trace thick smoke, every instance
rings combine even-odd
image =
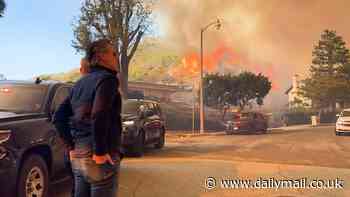
[[[245,60],[243,64],[247,62],[264,67],[263,70],[267,70],[274,75],[274,83],[278,83],[280,97],[291,83],[291,77],[295,74],[306,75],[310,64],[313,47],[319,40],[321,32],[326,29],[336,30],[344,39],[349,45],[350,41],[350,26],[348,22],[350,18],[349,11],[350,1],[346,0],[337,0],[333,1],[323,0],[310,0],[304,1],[286,0],[282,1],[278,0],[260,1],[262,0],[190,0],[162,0],[156,12],[160,12],[162,27],[165,32],[165,39],[182,54],[186,54],[193,51],[199,51],[200,35],[200,28],[214,20],[218,17],[223,20],[222,29],[218,31],[213,28],[205,32],[205,50],[208,54],[221,44],[231,47],[238,56]]]

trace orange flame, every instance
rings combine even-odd
[[[261,73],[269,78],[272,82],[272,90],[277,90],[280,88],[276,85],[274,75],[275,73],[274,66],[270,65],[264,66],[260,66],[242,57],[235,53],[233,49],[224,45],[220,45],[211,54],[206,54],[203,58],[203,69],[205,73],[210,73],[219,72],[221,67],[226,66],[230,67],[230,70],[234,70],[238,71],[240,70],[253,72],[257,74]],[[191,82],[199,80],[200,74],[200,57],[198,53],[192,52],[184,56],[182,60],[180,65],[175,66],[170,72],[170,75],[179,81]]]

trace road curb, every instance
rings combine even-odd
[[[201,133],[203,134],[197,133],[189,133],[181,132],[183,133],[177,132],[179,133],[174,133],[168,132],[166,135],[166,137],[194,137],[211,136],[219,136],[226,135],[226,132],[222,131],[220,132],[215,132]]]

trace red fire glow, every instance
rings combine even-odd
[[[279,88],[277,85],[274,75],[275,73],[274,66],[270,65],[261,66],[240,56],[231,48],[224,45],[221,45],[209,54],[205,54],[203,58],[203,68],[205,73],[222,72],[221,68],[225,68],[223,72],[226,72],[226,68],[229,71],[239,72],[242,71],[248,71],[253,72],[257,74],[260,73],[268,77],[272,82],[272,90],[278,90]],[[198,80],[200,76],[200,54],[192,52],[184,56],[182,60],[180,65],[175,66],[170,72],[171,76],[180,81],[186,81],[190,82],[194,80]]]

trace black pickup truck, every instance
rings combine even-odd
[[[23,197],[27,196],[44,197],[48,196],[49,187],[51,183],[64,179],[71,174],[69,169],[65,166],[65,152],[63,144],[51,122],[53,114],[59,105],[68,95],[73,84],[66,83],[45,81],[41,82],[0,80],[0,185],[0,196],[14,196]],[[142,156],[145,146],[151,144],[158,148],[164,147],[164,139],[165,131],[164,122],[158,102],[142,100],[129,100],[123,103],[123,148],[125,145],[125,150],[132,153],[137,156]]]

